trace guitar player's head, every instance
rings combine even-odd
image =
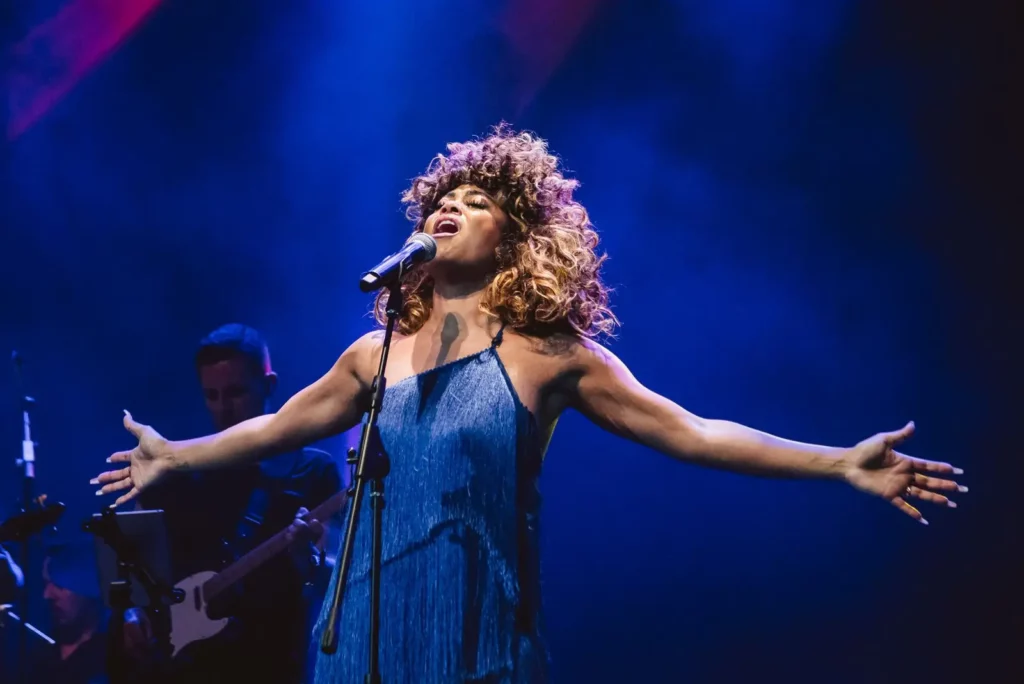
[[[195,358],[195,362],[206,404],[215,427],[219,431],[267,412],[269,399],[277,384],[277,377],[271,367],[269,348],[260,333],[251,327],[240,324],[227,324],[213,331],[202,340]]]

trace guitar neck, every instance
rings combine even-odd
[[[287,549],[290,543],[286,529],[279,532],[233,563],[206,582],[203,587],[203,594],[207,602],[211,601],[223,592],[241,580],[248,574],[268,561],[278,554]],[[344,490],[337,493],[312,511],[306,518],[324,521],[343,507],[347,498]]]

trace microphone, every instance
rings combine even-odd
[[[359,286],[362,292],[371,292],[400,281],[402,277],[416,266],[432,260],[436,254],[437,246],[436,242],[431,236],[424,233],[416,233],[407,240],[403,248],[398,252],[386,258],[371,270],[364,274],[360,280]]]

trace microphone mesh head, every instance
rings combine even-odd
[[[435,257],[437,249],[437,244],[435,239],[431,236],[425,233],[420,232],[413,235],[407,240],[406,244],[418,243],[424,248],[425,257],[424,261],[430,261]]]

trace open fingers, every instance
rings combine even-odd
[[[894,506],[912,518],[925,525],[929,524],[917,509],[909,504],[903,499],[900,497],[896,497],[891,500],[891,502]]]
[[[911,485],[907,490],[908,496],[912,496],[921,500],[951,508],[956,508],[957,504],[946,497],[946,496]]]
[[[132,479],[126,478],[115,481],[105,485],[95,493],[98,496],[112,493],[133,487]]]
[[[924,472],[935,474],[949,474],[958,475],[963,473],[963,470],[948,463],[933,461],[911,457],[897,452],[897,456],[909,462],[915,471]]]
[[[137,438],[141,438],[142,432],[145,430],[146,426],[134,420],[129,412],[125,409],[124,413],[123,424],[125,428]]]
[[[117,507],[127,502],[132,500],[140,494],[138,489],[133,487],[128,493],[119,497],[118,498],[111,507]]]
[[[131,454],[133,450],[124,451],[116,452],[106,459],[108,463],[125,462],[129,462]]]
[[[938,491],[955,491],[963,493],[968,491],[967,487],[959,484],[955,481],[925,476],[919,473],[915,473],[912,477],[912,484],[916,486]]]
[[[97,477],[90,481],[90,484],[106,484],[126,479],[130,477],[130,467],[126,467],[121,469],[106,472],[102,473]]]
[[[882,434],[883,438],[887,446],[892,447],[905,441],[911,437],[915,430],[915,425],[913,421],[909,421],[902,429],[892,432]]]

